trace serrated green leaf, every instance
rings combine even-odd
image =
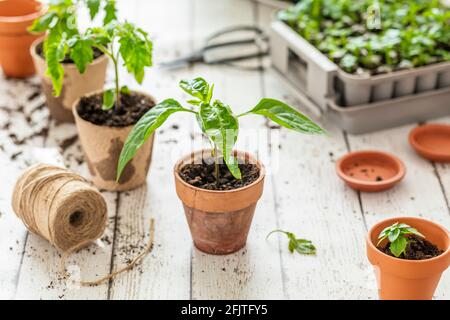
[[[87,3],[86,3],[89,10],[91,20],[95,18],[98,13],[100,9],[101,0],[87,0]]]
[[[41,17],[35,20],[34,21],[32,25],[28,28],[29,31],[33,33],[41,33],[47,30],[54,21],[58,19],[56,12],[50,11],[45,14]]]
[[[256,114],[264,116],[270,119],[276,123],[286,128],[294,130],[301,133],[314,134],[325,134],[326,132],[318,125],[301,113],[283,102],[274,99],[264,98],[251,110],[245,113],[240,115],[241,116],[252,114]]]
[[[70,53],[70,58],[73,60],[77,67],[78,71],[82,74],[85,72],[87,65],[93,62],[94,58],[94,54],[92,46],[94,44],[93,40],[87,37],[81,36],[75,36],[68,41],[69,47],[71,48]]]
[[[64,70],[60,62],[64,60],[68,47],[66,41],[63,39],[61,39],[60,43],[51,43],[47,44],[46,53],[46,57],[47,69],[46,74],[51,77],[53,88],[53,95],[57,97],[61,94],[63,84],[64,76]]]
[[[241,174],[236,157],[232,153],[233,148],[237,140],[239,128],[239,124],[236,116],[232,112],[230,107],[217,100],[212,105],[204,103],[200,106],[199,114],[202,125],[202,128],[214,146],[214,149],[220,151],[229,170],[236,179],[241,179]]]
[[[208,104],[209,104],[212,94],[212,90],[210,90],[210,87],[206,80],[200,77],[190,80],[181,80],[179,84],[180,88],[181,88],[187,93],[195,97]]]
[[[273,230],[266,236],[266,240],[271,234],[276,233],[281,233],[286,235],[289,241],[288,244],[288,250],[292,253],[295,251],[300,254],[312,255],[316,254],[316,248],[310,240],[304,239],[298,239],[293,233],[281,230]]]
[[[174,99],[167,99],[153,107],[143,115],[133,128],[126,140],[119,159],[117,170],[117,181],[119,181],[121,175],[126,165],[135,155],[138,149],[141,147],[154,131],[164,123],[170,115],[176,112],[187,112],[196,113],[188,109],[184,108]]]
[[[104,0],[107,2],[106,3],[104,7],[105,16],[103,21],[104,25],[106,25],[115,20],[117,20],[117,14],[116,1],[114,0]]]
[[[103,100],[102,109],[104,110],[108,110],[112,108],[114,106],[116,98],[116,93],[114,89],[110,89],[103,92]]]

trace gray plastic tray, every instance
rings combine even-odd
[[[334,121],[340,127],[350,133],[356,134],[369,132],[414,122],[424,121],[434,118],[450,114],[450,62],[441,63],[418,68],[369,77],[363,77],[349,74],[343,71],[323,54],[283,22],[276,21],[271,24],[271,56],[273,66],[296,88],[303,101],[308,107],[319,109]]]
[[[326,97],[338,97],[341,104],[348,107],[369,103],[373,103],[443,88],[450,87],[450,62],[440,63],[422,67],[379,75],[366,77],[350,74],[345,72],[296,32],[283,22],[279,21],[274,21],[271,26],[271,54],[273,66],[299,87],[303,92],[323,109],[326,109]]]

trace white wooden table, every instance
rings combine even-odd
[[[69,263],[86,280],[105,274],[122,264],[133,254],[129,248],[146,240],[150,217],[156,220],[155,249],[138,267],[113,281],[96,287],[78,288],[61,281],[58,273],[59,253],[45,241],[27,231],[13,213],[10,202],[13,185],[20,171],[28,166],[26,152],[31,147],[60,147],[67,166],[88,177],[87,171],[74,125],[56,125],[49,117],[42,94],[33,94],[40,83],[36,77],[26,81],[7,80],[0,77],[0,298],[7,299],[298,299],[377,299],[374,279],[365,252],[365,237],[367,229],[379,220],[393,216],[421,216],[450,227],[450,166],[433,164],[416,156],[407,143],[407,134],[414,125],[358,136],[347,135],[329,123],[322,123],[331,133],[330,137],[310,137],[272,127],[261,118],[250,117],[242,122],[242,129],[255,129],[262,136],[274,137],[273,142],[262,139],[256,147],[243,137],[237,147],[258,153],[267,164],[279,161],[273,168],[275,173],[267,177],[264,194],[257,209],[246,248],[229,256],[214,256],[203,254],[193,247],[181,204],[175,194],[172,169],[175,160],[192,149],[201,135],[189,115],[176,115],[157,133],[153,161],[146,186],[130,192],[116,193],[103,191],[108,203],[110,222],[101,247],[94,245],[72,256]],[[155,63],[185,54],[198,47],[205,36],[224,27],[239,24],[257,24],[267,29],[273,9],[247,0],[129,0],[120,2],[120,15],[150,31],[155,43]],[[216,85],[216,95],[231,105],[236,112],[251,108],[263,96],[283,99],[303,110],[289,86],[271,69],[261,72],[241,71],[224,67],[197,66],[170,72],[156,67],[150,70],[142,88],[160,99],[171,97],[183,100],[187,97],[176,87],[179,79],[201,75]],[[387,192],[374,194],[360,194],[346,187],[335,175],[335,160],[348,151],[371,148],[394,152],[406,163],[408,171],[405,180],[397,187]],[[265,240],[266,233],[276,228],[286,229],[313,241],[318,249],[316,257],[288,253],[286,239],[281,236]],[[450,298],[450,271],[443,276],[436,294],[437,299]],[[136,87],[129,77],[122,79]],[[450,117],[438,121],[450,123]]]

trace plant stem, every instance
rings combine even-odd
[[[119,84],[119,80],[118,63],[117,59],[113,57],[114,66],[115,74],[115,81],[116,99],[116,103],[115,108],[116,113],[120,113],[119,112],[121,108],[120,88]]]
[[[215,161],[214,159],[215,165],[215,170],[214,174],[216,181],[216,185],[219,186],[219,160],[217,147],[215,147],[214,150],[214,155]]]

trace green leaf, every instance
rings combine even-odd
[[[108,110],[112,108],[114,106],[116,98],[116,93],[114,89],[110,89],[103,92],[103,102],[102,109],[104,110]]]
[[[405,228],[408,233],[409,234],[413,234],[420,237],[424,238],[426,237],[414,228],[408,226]]]
[[[137,150],[141,147],[154,131],[164,123],[170,115],[176,112],[187,112],[196,113],[191,110],[184,108],[174,99],[167,99],[153,107],[143,115],[133,128],[126,140],[119,159],[117,170],[117,181],[118,181],[126,165],[136,154]]]
[[[193,100],[194,99],[190,100],[187,100],[187,103],[192,104],[190,105],[198,106],[202,104],[202,101],[198,100]]]
[[[229,170],[236,179],[241,179],[241,173],[239,169],[238,162],[234,155],[232,154],[233,148],[237,140],[239,128],[239,124],[237,118],[233,113],[230,107],[217,100],[212,105],[204,103],[200,106],[199,114],[201,122],[201,126],[213,145],[215,150],[219,150],[221,153]]]
[[[47,30],[58,18],[56,12],[50,11],[45,14],[41,17],[35,20],[34,21],[32,25],[28,28],[29,31],[35,33],[41,33]]]
[[[399,237],[393,242],[391,242],[390,246],[390,250],[392,254],[396,257],[399,257],[406,249],[406,248],[408,241],[405,237]]]
[[[46,57],[47,69],[46,74],[51,77],[53,88],[53,95],[57,97],[61,94],[63,84],[64,76],[64,70],[60,62],[64,60],[68,47],[66,41],[62,38],[59,43],[47,43]]]
[[[105,16],[103,21],[104,25],[106,25],[115,20],[117,20],[117,14],[116,1],[114,0],[105,0],[106,2],[105,7],[104,5]]]
[[[70,56],[73,61],[77,67],[78,71],[82,74],[85,72],[87,65],[93,62],[94,58],[94,54],[92,46],[94,44],[93,40],[88,37],[84,36],[76,36],[71,38],[68,42],[69,47],[71,48],[70,52]]]
[[[212,91],[213,85],[210,91],[210,85],[206,82],[206,80],[200,77],[190,80],[181,80],[179,84],[180,87],[187,93],[199,99],[207,104],[209,104],[212,96]]]
[[[393,230],[393,231],[389,233],[388,238],[391,243],[395,241],[399,237],[401,233],[401,229],[397,229]]]
[[[129,88],[127,88],[129,87],[125,85],[121,87],[120,92],[124,94],[128,94],[128,96],[131,92]]]
[[[286,235],[288,237],[289,241],[288,246],[288,250],[292,253],[295,251],[300,254],[312,255],[316,254],[316,248],[310,240],[304,239],[298,239],[293,233],[281,230],[273,230],[266,236],[266,240],[271,234],[276,233],[282,233]]]
[[[286,128],[294,130],[301,133],[314,134],[325,134],[324,130],[307,117],[288,105],[278,100],[268,98],[264,98],[251,110],[238,116],[242,116],[252,114],[256,114],[264,116],[270,119],[276,123]]]
[[[138,83],[142,83],[145,75],[145,67],[149,67],[152,66],[152,43],[148,38],[146,33],[140,29],[129,23],[125,23],[118,28],[120,29],[118,33],[120,46],[119,51],[121,56],[128,71],[133,74]]]
[[[99,11],[100,7],[100,0],[87,0],[87,4],[86,2],[90,14],[91,20],[95,18]]]

